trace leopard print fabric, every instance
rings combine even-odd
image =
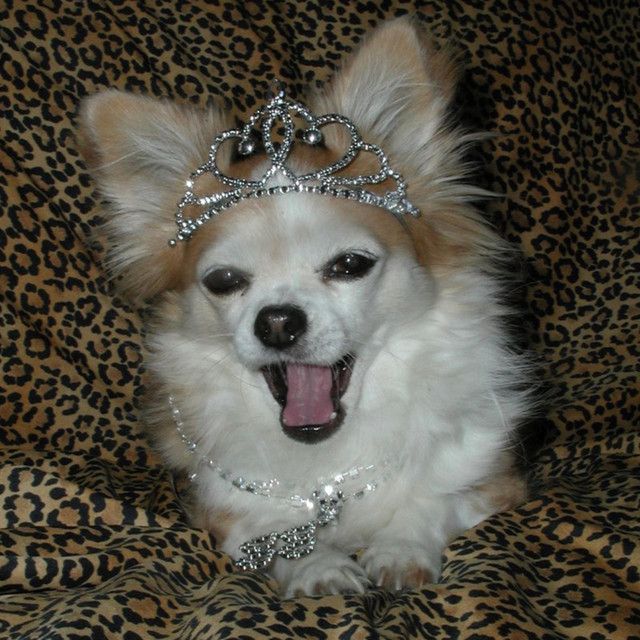
[[[632,0],[554,1],[478,0],[378,3],[153,1],[49,2],[7,0],[0,9],[0,163],[0,505],[0,636],[12,638],[410,638],[587,638],[598,640],[640,637],[640,525],[638,335],[640,116],[639,102],[640,10]],[[534,430],[545,438],[530,468],[538,492],[520,509],[493,517],[448,546],[441,583],[416,591],[280,600],[274,583],[260,574],[238,574],[207,533],[187,527],[172,480],[148,448],[135,412],[144,380],[141,316],[114,296],[101,267],[101,250],[94,237],[100,214],[92,182],[78,154],[73,132],[79,99],[109,86],[199,103],[217,99],[241,114],[252,108],[274,74],[295,90],[324,81],[363,35],[385,18],[415,12],[440,42],[453,41],[467,64],[458,101],[460,116],[474,126],[498,133],[476,152],[485,168],[477,180],[507,197],[486,204],[486,214],[523,254],[523,285],[516,290],[526,309],[514,330],[537,354],[543,376],[552,383]]]

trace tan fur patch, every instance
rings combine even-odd
[[[491,513],[497,513],[511,509],[523,503],[527,497],[527,489],[526,482],[522,475],[513,468],[498,475],[475,489],[476,495],[476,503],[479,510],[486,510]]]
[[[211,508],[203,512],[198,512],[197,508],[192,508],[190,515],[191,522],[194,526],[211,532],[216,539],[217,547],[221,547],[229,535],[232,528],[237,521],[237,517],[230,511],[225,509],[221,509]]]

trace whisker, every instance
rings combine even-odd
[[[229,371],[224,372],[228,375],[242,383],[242,384],[260,390],[261,386],[253,383],[246,380],[240,376],[229,370]],[[210,367],[206,371],[206,373],[211,373],[215,368],[219,366],[231,357],[234,353],[229,352],[221,358],[211,362]],[[210,359],[208,356],[206,359]]]
[[[241,382],[243,384],[249,387],[251,387],[255,389],[261,389],[262,385],[252,383],[235,374],[231,372],[230,375],[234,378]]]
[[[135,150],[128,153],[116,159],[98,166],[95,170],[98,171],[104,170],[129,158],[139,154],[139,150]]]
[[[213,357],[216,357],[217,354],[212,354],[209,356],[205,356],[204,360],[208,362],[210,366],[206,369],[206,373],[211,373],[215,368],[223,363],[230,358],[232,354],[229,352],[217,360],[213,360]]]
[[[408,362],[404,359],[388,349],[385,349],[380,342],[375,342],[353,339],[353,342],[360,344],[368,345],[372,345],[378,348],[381,352],[386,354],[392,357],[406,366],[408,366]]]

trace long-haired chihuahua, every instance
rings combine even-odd
[[[431,45],[412,21],[403,17],[376,28],[324,89],[297,101],[280,86],[240,125],[219,107],[203,110],[112,90],[85,100],[81,112],[82,146],[104,199],[110,267],[128,298],[154,304],[146,360],[150,376],[144,414],[150,436],[169,467],[191,478],[190,516],[194,526],[208,528],[241,569],[270,570],[287,594],[363,591],[370,583],[394,590],[438,579],[443,548],[452,538],[496,512],[523,501],[525,484],[514,464],[515,428],[528,410],[526,363],[508,347],[499,263],[507,251],[471,204],[483,191],[469,184],[466,154],[474,137],[452,124],[449,113],[458,73],[451,56]]]

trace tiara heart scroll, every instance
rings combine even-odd
[[[274,95],[266,105],[254,112],[242,127],[225,131],[216,136],[211,145],[207,160],[190,175],[186,182],[186,191],[178,204],[175,217],[178,230],[175,238],[169,239],[169,245],[175,247],[179,241],[188,240],[204,223],[245,199],[252,199],[298,192],[318,194],[370,204],[386,210],[398,218],[408,214],[417,217],[421,212],[407,199],[405,182],[401,174],[391,168],[387,156],[379,146],[364,141],[352,121],[340,114],[327,114],[317,117],[304,105],[287,97],[282,86],[278,85]],[[341,157],[331,164],[301,175],[295,173],[287,164],[297,131],[305,144],[315,146],[323,140],[323,128],[331,125],[341,125],[348,134],[349,145]],[[219,148],[228,141],[237,141],[237,152],[242,156],[250,156],[256,152],[255,131],[261,136],[262,146],[270,163],[259,180],[251,180],[229,176],[222,171],[218,164]],[[378,165],[376,173],[360,175],[337,175],[354,161],[360,153],[371,153],[377,158]],[[227,189],[204,195],[194,193],[197,179],[208,173]],[[383,193],[374,193],[370,188],[390,180],[394,186]],[[294,115],[303,121],[305,128],[298,130],[294,122]],[[195,208],[199,213],[193,217],[186,216],[186,208]],[[283,133],[279,143],[274,142],[274,133],[281,129]]]

